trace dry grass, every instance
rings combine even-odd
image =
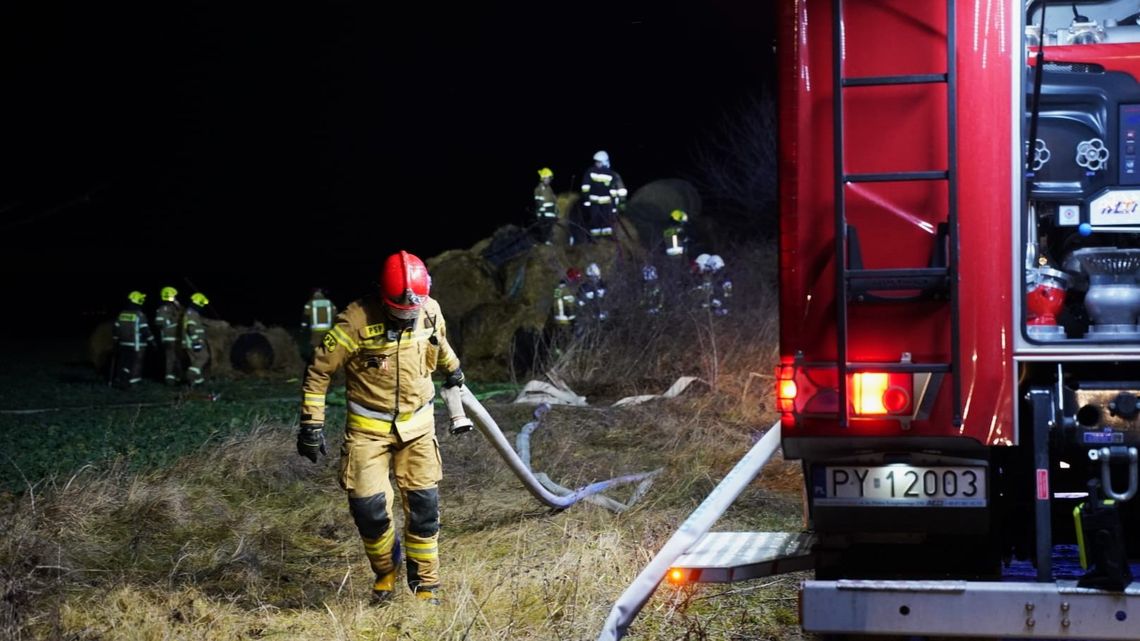
[[[581,360],[562,362],[564,376],[602,396],[662,391],[675,374],[699,375],[713,385],[680,398],[621,409],[555,407],[532,438],[533,467],[567,486],[664,467],[645,499],[620,516],[588,503],[553,512],[530,497],[481,437],[440,435],[446,475],[441,487],[444,606],[425,606],[403,592],[385,609],[368,605],[371,576],[343,496],[335,483],[336,462],[325,458],[316,467],[294,454],[292,425],[259,423],[241,437],[210,444],[168,469],[130,475],[121,467],[89,469],[39,485],[39,491],[0,499],[0,638],[17,640],[206,639],[475,639],[574,640],[595,638],[613,602],[671,534],[775,417],[765,409],[774,344],[774,293],[759,285],[752,291],[740,281],[734,317],[693,320],[684,332],[657,328],[640,345],[605,343],[608,365],[580,350]],[[707,586],[684,590],[662,586],[635,623],[630,639],[796,639],[794,576],[730,586]],[[731,508],[716,529],[797,529],[801,521],[799,466],[777,461]],[[533,408],[504,404],[487,406],[512,439]],[[610,496],[624,502],[631,488],[617,488]],[[715,354],[697,348],[701,340],[718,345]],[[760,312],[743,303],[755,295]],[[332,433],[330,451],[340,443]]]

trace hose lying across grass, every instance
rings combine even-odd
[[[561,509],[568,507],[586,498],[621,484],[643,481],[656,475],[660,470],[650,472],[624,476],[593,483],[578,489],[570,491],[555,485],[568,493],[557,494],[547,489],[531,471],[527,462],[524,462],[511,446],[494,420],[471,391],[465,385],[457,388],[445,388],[440,392],[445,395],[460,393],[463,407],[469,413],[475,424],[533,496],[548,506]]]
[[[542,403],[534,411],[535,420],[525,424],[516,439],[516,449],[521,460],[527,468],[544,487],[554,493],[565,496],[573,492],[550,479],[545,473],[532,471],[530,456],[530,436],[541,424],[541,418],[551,409],[548,404]],[[641,480],[626,503],[622,503],[611,498],[596,494],[584,497],[586,501],[600,506],[617,513],[624,512],[634,505],[648,490],[656,476],[660,474],[663,468],[642,474],[620,477],[632,481]]]

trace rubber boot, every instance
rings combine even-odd
[[[376,576],[372,591],[372,603],[375,605],[383,605],[388,603],[393,599],[397,576],[397,571],[400,566],[402,559],[402,550],[399,537],[397,536],[393,545],[392,556],[393,563],[391,571],[385,574]]]

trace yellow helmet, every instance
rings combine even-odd
[[[135,304],[140,305],[144,304],[146,298],[146,294],[136,290],[132,291],[128,294],[128,298],[130,302]]]
[[[163,301],[174,301],[178,293],[176,289],[170,286],[165,286],[160,291],[160,296]]]
[[[191,302],[195,305],[201,307],[205,307],[209,302],[208,298],[203,294],[199,292],[196,292],[191,295]]]
[[[680,209],[674,209],[670,215],[673,220],[679,223],[686,222],[688,218],[687,213]]]
[[[554,176],[551,169],[547,167],[544,167],[538,170],[539,179],[543,179]]]

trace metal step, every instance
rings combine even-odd
[[[947,180],[949,176],[947,171],[932,170],[927,171],[892,172],[874,173],[844,174],[841,182],[848,183],[891,182],[901,182]]]
[[[803,570],[814,569],[814,556],[812,549],[817,541],[814,533],[765,532],[709,532],[672,565],[669,575],[677,583],[727,583]]]
[[[893,269],[849,269],[844,272],[844,276],[849,282],[849,296],[857,296],[867,292],[878,291],[896,291],[942,289],[948,289],[950,283],[949,270],[941,267],[929,267],[925,268]]]
[[[1122,594],[1076,587],[1075,581],[1037,583],[1013,582],[931,581],[839,581],[804,581],[801,593],[801,618],[804,631],[820,634],[903,635],[1003,638],[1044,638],[1136,640],[1140,618],[1140,585],[1134,583]]]
[[[877,76],[843,78],[841,82],[843,87],[867,87],[922,84],[943,83],[948,82],[948,73],[940,74],[920,74]]]

